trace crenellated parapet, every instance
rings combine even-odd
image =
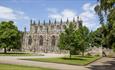
[[[48,28],[48,31],[56,32],[59,31],[63,31],[65,26],[70,22],[74,22],[78,28],[79,27],[82,26],[82,22],[83,22],[78,16],[76,20],[74,17],[72,21],[69,21],[68,17],[66,21],[63,21],[62,19],[59,21],[56,20],[56,19],[53,21],[49,20],[47,23],[44,19],[41,23],[40,19],[37,23],[35,20],[30,20],[30,32],[33,33],[43,32],[47,31]]]

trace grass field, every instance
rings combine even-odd
[[[16,65],[4,64],[0,64],[0,70],[52,70],[54,69],[42,68],[34,67],[26,66]]]
[[[100,58],[99,56],[83,56],[85,57],[79,56],[72,56],[71,60],[69,57],[55,58],[38,58],[24,59],[25,60],[37,61],[46,62],[60,63],[65,64],[78,65],[86,65]]]

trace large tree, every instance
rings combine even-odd
[[[76,24],[72,22],[67,26],[65,27],[65,31],[60,34],[60,37],[58,45],[60,49],[69,50],[70,52],[70,59],[72,54],[72,53],[81,52],[82,54],[82,56],[84,56],[84,52],[87,50],[90,45],[88,44],[90,44],[89,39],[89,33],[90,33],[88,28],[84,26],[81,26],[77,29],[75,25]]]
[[[63,31],[60,35],[60,37],[58,45],[60,49],[69,50],[70,54],[70,58],[71,58],[72,52],[76,50],[75,49],[74,42],[75,44],[74,40],[75,38],[74,37],[74,33],[76,28],[75,23],[71,23],[73,22],[69,23],[67,23],[69,24],[65,27],[64,32]]]
[[[82,51],[82,56],[84,56],[84,52],[87,50],[90,45],[89,38],[89,33],[90,33],[88,28],[85,26],[80,27],[79,29],[75,31],[75,43],[77,47],[77,51],[78,49],[81,53]]]
[[[3,48],[4,48],[4,53],[7,53],[7,49],[15,48],[19,48],[19,46],[18,46],[20,43],[20,32],[19,32],[17,27],[15,26],[13,21],[4,21],[0,23],[0,47]]]
[[[115,38],[114,31],[115,17],[115,13],[114,15],[115,11],[115,0],[98,0],[99,4],[95,7],[95,10],[99,17],[101,26],[100,29],[101,34],[102,32],[101,36],[102,40],[101,43],[102,47],[111,48],[114,46],[115,48],[114,44],[115,42],[113,41]]]

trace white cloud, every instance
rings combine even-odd
[[[58,9],[54,8],[47,8],[48,12],[53,13],[57,13]]]
[[[73,20],[73,16],[75,18],[78,16],[81,16],[80,17],[83,21],[83,25],[87,26],[90,30],[94,30],[100,26],[98,20],[96,13],[95,15],[94,7],[98,4],[85,3],[82,7],[83,11],[84,12],[82,12],[78,15],[77,14],[77,12],[73,10],[69,9],[65,9],[61,11],[57,10],[56,8],[52,8],[48,9],[49,14],[48,15],[49,18],[58,20],[59,22],[61,18],[64,22],[65,21],[67,20],[67,17],[71,22]]]
[[[94,8],[96,5],[97,4],[85,3],[82,8],[83,10],[83,12],[79,15],[82,19],[83,21],[83,25],[85,25],[92,30],[94,30],[98,27],[99,27],[98,19],[96,14],[95,13]]]
[[[75,14],[78,14],[74,11],[69,9],[64,9],[64,10],[59,12],[58,10],[53,8],[53,9],[48,10],[49,14],[48,15],[49,18],[58,20],[59,22],[61,18],[64,22],[65,20],[66,22],[67,18],[71,21],[74,19],[72,18],[78,16]]]
[[[25,15],[25,13],[21,11],[17,11],[8,7],[2,6],[0,6],[0,19],[4,19],[11,20],[16,19],[14,20],[21,19],[29,19],[29,17]]]
[[[87,3],[83,5],[83,10],[89,10],[90,9],[90,5],[92,4],[89,3]]]

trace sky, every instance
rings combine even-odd
[[[97,0],[0,0],[0,21],[5,21],[10,20],[14,21],[16,26],[17,26],[19,30],[23,31],[25,26],[26,27],[28,32],[30,28],[30,21],[31,19],[36,21],[37,23],[40,19],[41,24],[44,20],[47,22],[49,21],[49,18],[52,22],[56,19],[58,21],[59,21],[62,19],[64,21],[66,21],[68,17],[69,21],[73,21],[72,20],[74,17],[76,21],[77,20],[77,16],[79,16],[81,20],[82,18],[83,24],[83,25],[87,26],[90,30],[94,30],[100,26],[99,24],[99,20],[97,15],[96,14],[94,10],[94,8],[97,4]]]

